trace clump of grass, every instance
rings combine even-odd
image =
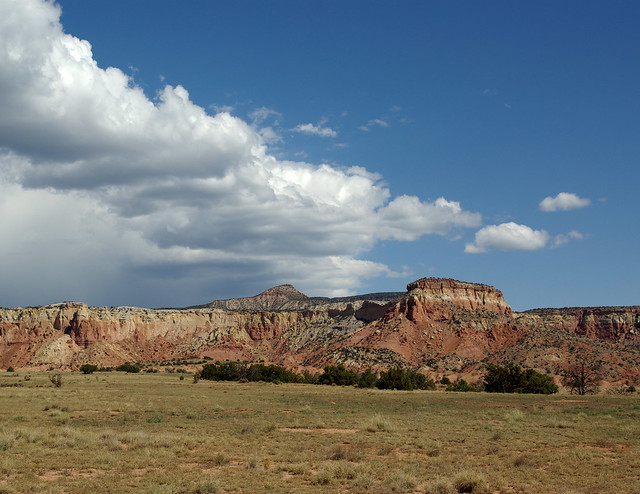
[[[456,492],[451,481],[447,479],[438,478],[433,480],[432,480],[426,485],[425,490],[425,494],[453,494]]]
[[[42,436],[36,433],[32,430],[18,429],[14,432],[14,436],[16,440],[23,440],[28,443],[35,443],[40,440]]]
[[[524,455],[519,455],[513,459],[513,466],[518,468],[529,464],[529,462],[528,458]]]
[[[476,472],[468,470],[463,470],[456,475],[453,480],[453,485],[457,493],[461,493],[484,494],[488,492],[488,488],[487,483],[483,475],[479,474]]]
[[[352,480],[356,478],[357,474],[356,469],[348,462],[343,460],[326,466],[314,477],[313,483],[320,485],[328,485],[334,480]]]
[[[150,435],[143,431],[139,430],[132,431],[128,431],[120,436],[119,441],[124,444],[127,445],[128,449],[139,449],[147,447],[151,445],[152,439]]]
[[[62,378],[61,374],[54,374],[49,376],[49,378],[54,387],[59,388],[62,386]]]
[[[344,460],[354,462],[361,460],[361,454],[353,448],[349,448],[341,444],[335,444],[329,448],[329,450],[326,456],[326,459],[335,461]]]
[[[404,471],[396,472],[384,482],[385,487],[389,489],[392,492],[406,492],[413,491],[417,487],[418,483],[417,479],[411,474]]]
[[[286,472],[292,475],[304,475],[308,473],[310,468],[308,464],[304,463],[298,463],[296,464],[291,464],[280,467],[279,470]]]
[[[423,440],[418,440],[414,443],[419,449],[425,452],[428,456],[433,457],[437,457],[441,454],[442,446],[440,442],[436,440],[428,439],[421,439]]]
[[[112,451],[121,450],[123,446],[118,437],[115,433],[105,432],[98,438],[98,442],[102,445],[106,447],[107,449]]]
[[[505,413],[505,421],[510,424],[521,422],[524,420],[524,414],[518,409],[512,409],[514,410],[510,410]]]
[[[365,423],[365,430],[372,432],[393,432],[394,428],[390,420],[383,416],[379,414],[375,414],[370,420]]]
[[[371,488],[374,484],[374,477],[369,471],[365,470],[358,470],[356,473],[356,477],[353,482],[355,486],[365,489]]]
[[[220,488],[217,482],[213,479],[206,479],[191,485],[183,487],[174,492],[177,494],[215,494],[219,492]]]
[[[251,433],[254,431],[254,427],[252,424],[246,423],[241,427],[240,432],[242,434],[246,434]]]
[[[217,466],[222,466],[228,464],[230,460],[229,459],[224,453],[220,452],[215,455],[213,459],[213,463]]]
[[[380,448],[377,453],[378,456],[386,456],[390,454],[394,449],[394,445],[386,443],[384,443]]]
[[[323,470],[316,474],[312,481],[313,484],[325,486],[330,484],[332,480],[332,475],[328,472],[325,470]]]
[[[6,451],[12,448],[13,447],[14,439],[10,436],[5,434],[0,436],[0,451]]]
[[[146,419],[147,423],[160,423],[164,420],[162,415],[158,413],[155,414],[151,416]]]

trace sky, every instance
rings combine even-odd
[[[404,291],[407,283],[423,277],[444,277],[496,286],[514,309],[640,304],[639,220],[640,148],[640,2],[552,1],[525,2],[326,0],[318,3],[288,0],[176,1],[1,0],[0,9],[0,307],[31,306],[74,300],[97,306],[184,307],[222,298],[252,296],[275,285],[290,283],[309,296],[337,296],[384,291]]]

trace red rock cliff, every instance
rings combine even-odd
[[[423,278],[407,285],[408,295],[425,302],[431,300],[449,302],[467,310],[483,310],[508,315],[512,312],[511,308],[505,301],[502,292],[491,286],[473,283],[463,282],[451,279],[429,278]]]

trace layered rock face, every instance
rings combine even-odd
[[[513,314],[500,291],[491,286],[446,279],[424,278],[407,285],[407,293],[389,293],[339,298],[310,298],[288,285],[281,285],[250,298],[216,301],[198,308],[153,310],[133,307],[93,308],[80,303],[66,303],[34,308],[0,309],[0,367],[75,368],[86,362],[109,367],[125,362],[154,362],[188,357],[271,362],[295,369],[320,370],[324,365],[342,363],[353,368],[383,370],[391,366],[418,368],[437,377],[447,373],[479,372],[485,359],[501,362],[507,359],[555,372],[562,361],[569,359],[576,348],[586,347],[593,358],[609,362],[612,378],[640,376],[640,307],[542,309]]]
[[[410,362],[415,366],[427,366],[452,354],[460,361],[481,360],[494,350],[517,343],[522,337],[527,328],[516,326],[511,316],[512,310],[505,301],[502,292],[490,286],[465,282],[449,279],[423,278],[407,285],[407,295],[388,309],[382,317],[348,339],[351,346],[392,352],[400,357],[393,365]],[[353,365],[354,352],[347,352]]]
[[[469,311],[482,310],[508,315],[513,311],[506,303],[502,292],[491,286],[473,283],[463,282],[451,279],[429,278],[423,278],[407,285],[408,296],[425,301],[429,300],[449,302]]]
[[[239,310],[265,311],[298,310],[308,308],[311,306],[309,297],[298,291],[291,284],[285,284],[267,290],[254,297],[213,301],[213,302],[203,307],[215,308],[238,311]]]
[[[523,314],[543,325],[560,329],[579,335],[610,341],[635,340],[640,341],[640,306],[625,307],[566,308],[560,309],[538,309],[527,311]]]

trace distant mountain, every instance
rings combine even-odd
[[[364,301],[387,302],[399,300],[404,296],[405,292],[394,292],[378,293],[335,298],[319,297],[309,297],[299,291],[289,284],[284,284],[269,289],[253,297],[217,300],[205,305],[195,307],[200,308],[214,308],[237,311],[263,311],[302,310],[316,308],[326,308],[334,305],[338,306],[347,303],[360,303]]]
[[[407,291],[334,298],[309,297],[289,285],[279,285],[253,297],[221,300],[202,306],[184,309],[92,308],[80,303],[65,303],[33,308],[0,309],[0,368],[76,368],[87,362],[102,366],[116,365],[127,361],[149,363],[189,357],[271,362],[296,370],[320,371],[324,365],[341,363],[351,368],[381,371],[395,365],[417,369],[434,378],[463,376],[471,381],[480,377],[484,363],[511,361],[557,375],[577,357],[601,363],[604,378],[610,382],[640,383],[640,307],[610,307],[542,309],[513,313],[500,291],[491,286],[448,279],[424,278],[407,285]]]

